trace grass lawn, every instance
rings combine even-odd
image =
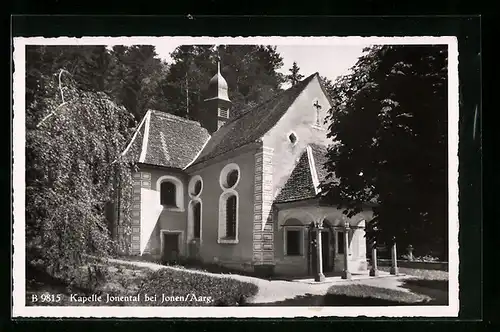
[[[239,281],[232,279],[214,277],[196,273],[163,269],[155,271],[126,264],[109,263],[104,266],[104,274],[99,282],[88,281],[88,267],[81,268],[78,279],[71,282],[58,279],[39,269],[28,268],[26,296],[26,305],[83,306],[233,306],[245,304],[247,298],[257,294],[258,288],[253,284]]]
[[[272,306],[378,306],[413,305],[420,302],[430,300],[427,296],[389,289],[359,284],[349,284],[345,285],[335,285],[329,288],[327,295],[313,295],[309,294],[291,299],[270,304]]]

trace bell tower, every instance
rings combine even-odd
[[[220,62],[218,62],[217,72],[209,82],[207,99],[204,100],[205,105],[201,113],[201,125],[208,130],[209,133],[212,134],[225,124],[229,120],[230,114],[229,114],[231,102],[228,96],[228,86],[226,81],[220,71]]]

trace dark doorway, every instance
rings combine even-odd
[[[329,232],[327,231],[323,231],[321,232],[322,240],[322,258],[323,272],[329,272],[331,271],[331,267],[330,260],[331,259],[330,254],[330,239]]]
[[[180,252],[179,249],[179,233],[168,233],[164,232],[162,235],[162,261],[165,263],[174,263],[178,262]]]
[[[330,272],[332,271],[332,266],[330,262],[331,258],[330,247],[330,233],[327,229],[321,232],[321,237],[322,246],[321,250],[322,254],[322,263],[323,273]],[[313,275],[317,273],[317,230],[310,230],[310,237],[309,246],[311,261],[310,259],[311,265],[310,272],[311,270]]]

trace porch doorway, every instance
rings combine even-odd
[[[161,235],[162,248],[161,249],[161,257],[162,263],[177,263],[179,259],[180,253],[180,233],[168,232],[162,232]]]
[[[323,229],[321,232],[321,240],[322,265],[323,273],[328,273],[333,271],[333,254],[331,246],[331,242],[332,238],[331,232],[327,229]],[[317,261],[318,257],[317,252],[317,234],[318,230],[312,229],[309,233],[309,255],[310,259],[309,270],[311,274],[315,275],[317,272]]]

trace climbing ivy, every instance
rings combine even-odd
[[[117,105],[104,93],[81,90],[66,71],[62,70],[49,78],[45,78],[44,90],[37,94],[27,108],[26,119],[26,232],[28,260],[36,259],[55,273],[70,277],[77,267],[84,265],[90,257],[103,257],[117,251],[119,244],[117,240],[117,220],[121,220],[126,240],[130,235],[129,209],[131,193],[131,179],[130,164],[120,156],[130,138],[132,129],[128,127],[132,116],[125,108]],[[127,243],[121,243],[122,249],[128,249]]]

